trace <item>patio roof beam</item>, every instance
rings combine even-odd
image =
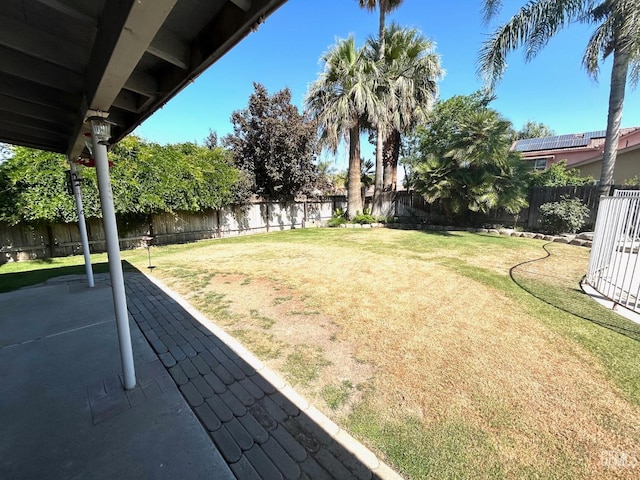
[[[65,136],[69,134],[69,124],[60,122],[56,123],[47,119],[32,118],[13,111],[7,111],[0,109],[0,121],[8,124],[12,124],[18,127],[22,127],[22,126],[40,131],[53,133],[54,134]]]
[[[8,74],[0,72],[0,92],[7,96],[12,97],[45,106],[51,107],[65,111],[73,111],[78,99],[78,96],[33,82],[28,80],[18,78]]]
[[[143,2],[135,0],[120,0],[118,8],[110,2],[106,2],[86,74],[85,89],[85,104],[75,128],[68,150],[69,157],[76,158],[84,149],[83,123],[88,109],[108,111],[158,31],[164,23],[177,0],[156,0],[152,2]]]
[[[76,93],[81,91],[83,82],[82,75],[57,65],[11,49],[4,46],[0,46],[0,58],[2,58],[2,62],[0,62],[0,72],[11,75],[18,78],[28,80],[36,80],[39,84],[53,88],[62,91],[72,93]]]
[[[86,47],[74,44],[61,39],[53,35],[32,27],[25,23],[0,15],[0,44],[28,55],[37,55],[37,58],[80,74],[82,74],[82,60],[87,59],[90,52]]]
[[[231,0],[232,2],[233,3],[241,9],[246,12],[247,11],[251,8],[251,0]]]
[[[155,56],[184,70],[189,70],[189,47],[184,40],[166,29],[161,29],[156,35],[149,46],[147,52]]]
[[[74,116],[72,113],[46,106],[39,105],[29,101],[9,96],[0,91],[0,111],[12,114],[18,114],[31,119],[50,121],[69,126],[73,123]]]
[[[158,94],[158,83],[155,77],[147,73],[135,71],[129,78],[125,84],[124,88],[136,93],[147,96],[154,96]]]

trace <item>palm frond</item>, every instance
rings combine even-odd
[[[507,65],[506,61],[507,53],[525,47],[525,59],[530,62],[555,34],[572,22],[583,19],[593,3],[589,0],[531,0],[525,5],[508,21],[493,33],[481,48],[477,65],[477,73],[491,89],[503,75]],[[484,8],[494,9],[500,6],[500,2],[487,0]]]

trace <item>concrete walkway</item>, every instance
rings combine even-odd
[[[126,281],[138,385],[132,392],[123,390],[111,293],[107,276],[97,276],[97,287],[89,290],[82,279],[67,277],[31,288],[0,295],[0,479],[64,478],[173,479],[225,478],[252,479],[391,479],[400,477],[371,453],[306,402],[256,359],[221,332],[207,327],[197,319],[199,314],[161,285],[156,285],[140,273],[127,273]]]
[[[125,393],[120,381],[121,370],[110,286],[99,280],[95,289],[87,289],[82,282],[56,282],[0,295],[0,479],[142,479],[211,478],[230,479],[235,478],[159,360],[137,328],[132,324],[133,345],[138,374],[138,388]]]

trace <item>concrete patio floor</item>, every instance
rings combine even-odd
[[[60,277],[40,285],[0,295],[0,479],[54,478],[59,479],[201,479],[305,478],[314,479],[391,479],[400,477],[371,453],[309,404],[247,352],[215,328],[210,329],[198,320],[198,313],[140,273],[126,273],[127,295],[138,384],[130,392],[123,389],[112,297],[107,275],[97,275],[95,288],[89,289],[80,277]]]

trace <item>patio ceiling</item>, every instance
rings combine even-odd
[[[118,141],[129,133],[261,23],[287,0],[2,0],[0,7],[0,141],[66,154],[73,158],[86,154],[84,133],[89,131],[84,121],[90,109],[109,112],[109,120],[114,123],[112,141]]]

